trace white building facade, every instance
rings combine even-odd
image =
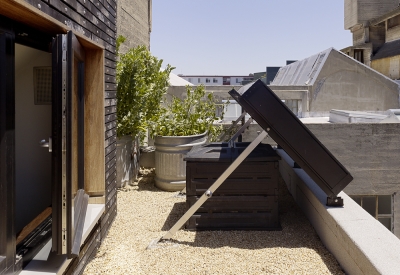
[[[195,85],[199,85],[202,84],[206,86],[227,85],[241,85],[242,81],[245,80],[253,80],[253,76],[252,75],[244,76],[232,76],[210,75],[178,75],[182,78]]]

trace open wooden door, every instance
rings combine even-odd
[[[67,254],[69,258],[78,255],[82,236],[82,230],[86,212],[88,197],[84,192],[84,102],[85,98],[84,83],[84,70],[85,52],[74,34],[70,31],[66,34],[59,34],[53,41],[52,49],[53,57],[52,65],[53,71],[52,114],[52,136],[49,142],[49,148],[52,152],[52,183],[53,187],[52,196],[53,219],[52,234],[52,250],[60,254]]]

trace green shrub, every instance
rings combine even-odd
[[[221,117],[216,116],[218,105],[212,93],[206,94],[204,86],[202,85],[192,90],[190,86],[187,86],[187,95],[185,99],[173,97],[172,101],[165,106],[161,108],[159,117],[150,123],[150,133],[152,137],[159,136],[185,136],[201,134],[207,131],[211,139],[216,137],[222,130],[222,126],[217,126],[212,123],[223,118],[223,111]],[[224,109],[222,105],[222,110]]]
[[[163,60],[155,57],[149,52],[145,46],[140,46],[131,49],[126,53],[118,55],[119,59],[117,65],[117,133],[118,137],[126,135],[136,136],[140,135],[142,139],[147,132],[149,121],[157,120],[160,113],[160,105],[163,97],[169,85],[169,77],[170,73],[174,68],[169,65],[163,70],[161,68]],[[117,50],[124,39],[121,35],[117,40]]]

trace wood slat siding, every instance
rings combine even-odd
[[[185,226],[187,230],[277,230],[280,228],[278,210],[278,193],[279,171],[278,160],[265,161],[250,161],[241,163],[221,185],[205,203],[190,217]],[[186,165],[186,205],[188,209],[195,204],[204,193],[230,165],[230,162],[219,162],[213,161],[204,156],[204,159],[200,161],[193,161],[187,160]]]
[[[73,260],[65,274],[82,274],[84,269],[86,265],[85,263],[89,261],[95,254],[100,245],[101,241],[101,237],[100,232],[101,232],[99,224],[97,224],[91,234],[87,239],[91,241],[85,243],[81,249],[79,257]]]
[[[79,0],[75,1],[55,0],[26,0],[26,2],[39,9],[57,20],[70,27],[76,32],[80,33],[99,44],[105,48],[104,71],[105,89],[104,93],[105,113],[105,123],[104,127],[105,139],[105,200],[106,204],[104,213],[90,235],[85,242],[78,257],[72,261],[66,271],[66,274],[82,274],[87,263],[95,254],[101,243],[104,239],[116,215],[117,204],[116,191],[116,92],[116,55],[117,9],[117,2],[113,0]]]
[[[400,56],[398,55],[396,56],[395,56],[373,60],[371,63],[371,67],[376,70],[388,77],[392,79],[399,79],[400,77]]]

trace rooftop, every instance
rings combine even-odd
[[[335,258],[324,246],[313,228],[301,210],[295,203],[282,181],[280,191],[280,210],[282,231],[201,231],[197,232],[180,230],[170,242],[162,243],[157,249],[145,250],[150,241],[166,233],[183,214],[186,210],[185,198],[177,197],[177,192],[173,193],[160,191],[154,186],[152,170],[142,170],[143,176],[132,186],[127,187],[118,191],[118,214],[105,241],[99,249],[95,257],[88,265],[84,274],[203,274],[344,274]]]

